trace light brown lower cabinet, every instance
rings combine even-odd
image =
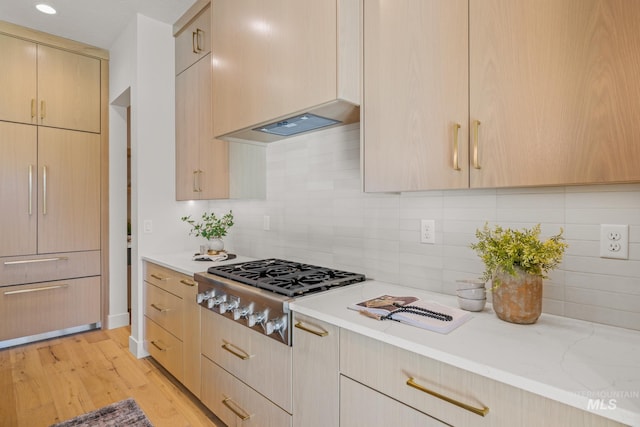
[[[0,287],[0,341],[8,340],[100,322],[101,318],[100,295],[100,276],[11,286]]]
[[[523,426],[561,426],[565,427],[604,426],[621,426],[621,424],[587,412],[484,377],[356,333],[342,329],[340,333],[340,373],[365,387],[387,396],[387,400],[376,398],[385,404],[395,406],[399,402],[433,418],[453,426]],[[349,384],[344,391],[352,391],[341,398],[341,419],[348,408],[343,408],[342,404],[365,408],[374,406],[364,396],[353,392],[354,384]],[[367,426],[384,426],[389,425],[376,420]],[[361,425],[355,422],[346,426]],[[436,392],[440,397],[434,396]]]
[[[196,396],[200,397],[201,387],[200,351],[200,306],[196,303],[197,284],[192,277],[150,262],[144,262],[145,292],[144,298],[145,304],[145,348],[149,354]]]

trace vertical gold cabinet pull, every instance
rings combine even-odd
[[[222,401],[223,404],[237,416],[243,421],[248,419],[250,418],[250,414],[249,414],[230,398],[225,396],[225,397]]]
[[[459,401],[443,395],[439,393],[429,389],[415,382],[415,378],[411,377],[406,381],[407,385],[428,394],[471,412],[475,414],[479,415],[483,417],[489,412],[489,408],[485,406],[481,408],[477,408]]]
[[[204,31],[198,28],[197,30],[196,28],[196,48],[198,52],[201,52],[203,50],[201,46],[200,47],[201,34],[204,34]]]
[[[457,122],[454,126],[453,139],[453,170],[457,171],[461,170],[459,166],[459,142],[458,138],[459,134],[459,130],[461,127],[460,123],[459,125]]]
[[[46,116],[46,102],[43,100],[41,100],[40,107],[40,117],[43,121]]]
[[[329,335],[328,331],[322,330],[323,329],[317,330],[313,329],[306,326],[301,322],[299,320],[294,326],[297,328],[315,335],[320,337],[324,337]]]
[[[31,99],[31,119],[34,119],[36,116],[36,101],[35,99]]]
[[[192,186],[193,192],[198,192],[197,179],[198,179],[197,176],[199,172],[198,170],[194,170],[193,173],[193,188]]]
[[[198,192],[202,192],[202,177],[203,171],[198,169],[197,174],[198,172]]]
[[[31,216],[32,214],[32,207],[33,185],[33,165],[29,165],[28,186],[28,215]]]
[[[479,120],[474,120],[473,125],[474,132],[473,149],[473,167],[476,169],[481,169],[478,158],[479,140],[479,127],[481,123]]]
[[[198,53],[197,47],[196,42],[197,44],[197,32],[192,32],[192,52],[196,54]]]
[[[47,167],[43,165],[43,215],[47,215]]]

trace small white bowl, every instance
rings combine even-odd
[[[460,297],[458,297],[458,301],[459,305],[463,310],[475,312],[482,311],[486,304],[486,299],[471,299]]]
[[[456,290],[457,296],[469,299],[486,299],[486,288],[470,288],[468,289],[460,289]]]
[[[485,283],[486,282],[481,279],[461,279],[456,281],[456,283],[460,284],[458,286],[459,289],[480,288],[484,288],[485,287]]]

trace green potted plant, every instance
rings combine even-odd
[[[476,231],[477,242],[469,245],[480,257],[486,266],[482,277],[485,281],[491,279],[492,285],[493,308],[500,319],[514,323],[528,324],[535,323],[541,314],[542,304],[542,283],[548,272],[558,266],[568,245],[564,241],[562,236],[563,230],[544,241],[540,239],[540,223],[529,229],[515,230],[498,226],[491,228],[486,223],[483,228]]]
[[[234,218],[231,210],[220,218],[214,212],[208,213],[206,211],[202,214],[200,223],[190,217],[190,215],[182,217],[181,220],[191,225],[192,227],[189,234],[198,237],[202,237],[208,240],[210,245],[209,249],[213,251],[220,251],[224,249],[224,244],[222,240],[222,237],[226,236],[228,231],[234,224]]]

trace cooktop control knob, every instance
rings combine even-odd
[[[200,304],[204,301],[209,300],[209,299],[214,297],[215,295],[215,291],[213,288],[202,293],[198,293],[196,299],[197,299],[197,303]]]
[[[227,311],[231,311],[239,307],[240,299],[239,297],[231,296],[229,296],[229,301],[222,302],[219,306],[219,310],[220,314],[223,314],[227,312]]]
[[[253,313],[249,315],[248,320],[248,326],[251,327],[255,326],[256,324],[260,324],[264,323],[267,319],[268,317],[269,309],[267,308],[261,312]]]
[[[248,305],[249,306],[235,308],[233,311],[233,318],[234,320],[238,320],[241,318],[245,318],[253,313],[254,302],[253,304],[253,302]]]
[[[286,315],[279,318],[270,320],[264,324],[265,332],[268,336],[275,332],[279,332],[282,337],[287,327],[287,317]]]

